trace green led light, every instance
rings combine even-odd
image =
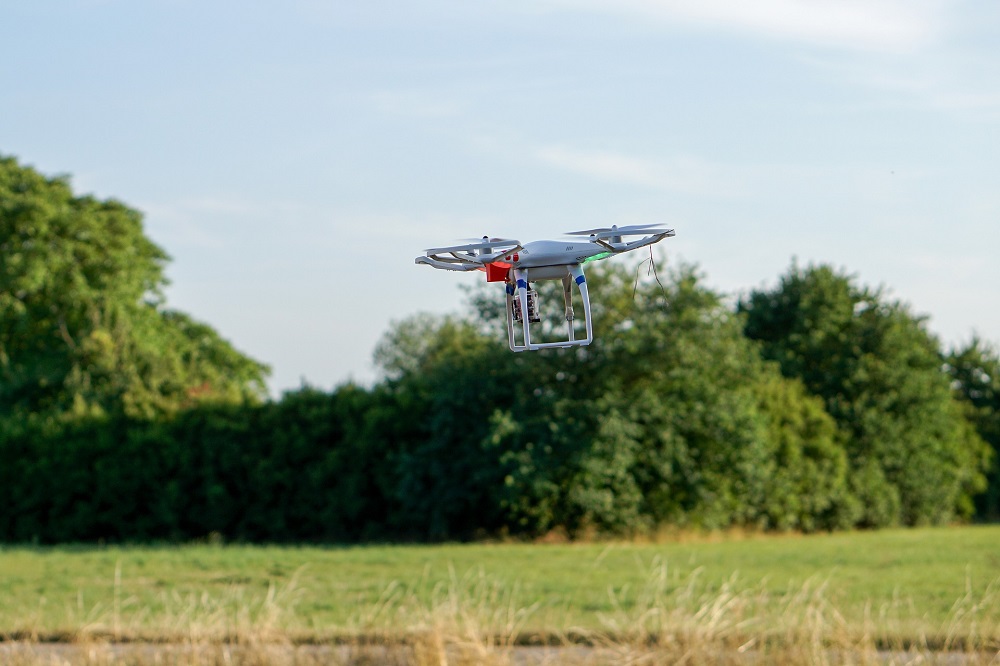
[[[590,262],[604,259],[612,255],[614,253],[610,252],[604,252],[584,259],[582,263],[588,263]]]

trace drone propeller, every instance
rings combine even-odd
[[[504,254],[508,253],[514,249],[520,247],[520,241],[512,239],[496,238],[485,238],[465,244],[446,247],[434,248],[429,248],[424,251],[429,255],[436,254],[463,253],[473,254],[477,251],[486,251],[486,253],[493,253],[495,249],[500,248]]]
[[[567,235],[575,235],[592,236],[598,239],[605,239],[631,235],[646,235],[666,232],[670,230],[661,224],[656,223],[654,224],[628,225],[619,227],[614,225],[610,227],[605,227],[571,232],[567,232]]]
[[[458,239],[472,243],[490,243],[494,244],[513,243],[518,243],[518,240],[496,237],[489,237],[485,235],[481,237]]]

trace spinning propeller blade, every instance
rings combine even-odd
[[[648,224],[605,227],[579,231],[567,232],[567,235],[573,235],[594,236],[600,239],[605,239],[615,237],[634,235],[647,235],[660,233],[664,233],[671,230],[661,224],[656,223],[654,224]]]
[[[471,254],[478,250],[488,250],[492,253],[499,250],[506,254],[521,246],[520,241],[513,239],[491,238],[489,239],[480,239],[475,242],[452,246],[426,249],[425,253],[429,255],[436,254],[459,253],[463,252]]]

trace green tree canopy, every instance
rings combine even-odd
[[[995,346],[974,337],[968,344],[951,350],[946,359],[946,367],[953,381],[952,386],[956,393],[968,408],[968,414],[979,435],[990,445],[988,483],[987,491],[976,498],[977,516],[991,520],[1000,519],[1000,356]]]
[[[952,398],[947,375],[943,373],[939,342],[926,330],[924,320],[912,314],[906,305],[886,298],[880,291],[857,286],[852,278],[824,265],[801,268],[794,264],[775,289],[754,291],[738,305],[746,317],[746,335],[761,342],[764,357],[778,362],[785,376],[801,379],[809,391],[823,399],[827,410],[837,422],[851,462],[853,487],[866,510],[861,524],[873,526],[946,522],[957,516],[968,517],[973,511],[972,496],[983,489],[982,463],[985,445],[970,426],[960,405]]]
[[[414,511],[405,522],[430,536],[507,530],[538,535],[552,529],[622,533],[648,531],[667,524],[714,528],[737,525],[810,530],[850,524],[857,509],[847,489],[846,456],[836,440],[836,427],[818,400],[761,358],[756,346],[742,335],[742,321],[705,285],[692,267],[683,267],[665,277],[664,284],[634,281],[634,268],[609,262],[592,267],[588,274],[594,312],[595,341],[590,346],[511,355],[507,349],[502,291],[495,284],[470,293],[475,320],[421,316],[400,323],[384,338],[377,355],[388,377],[384,386],[395,402],[395,421],[386,424],[396,445],[398,505]],[[561,293],[557,282],[539,283],[540,300],[561,316]]]
[[[229,402],[258,398],[264,394],[267,368],[240,353],[208,326],[163,306],[164,269],[169,257],[144,234],[141,214],[121,202],[74,195],[66,177],[49,178],[9,157],[0,157],[0,332],[0,415],[39,413],[90,414],[121,412],[133,416],[153,416],[206,400]]]

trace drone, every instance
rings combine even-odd
[[[586,236],[587,240],[540,240],[521,244],[519,240],[483,236],[481,240],[453,246],[427,249],[424,255],[416,257],[415,263],[452,271],[484,271],[488,282],[501,282],[505,284],[508,342],[512,352],[589,345],[593,340],[593,332],[589,294],[583,268],[584,264],[652,245],[675,234],[674,230],[655,224],[610,227],[568,232],[567,236]],[[565,310],[566,330],[565,339],[543,342],[533,342],[530,324],[540,324],[539,299],[532,283],[545,280],[562,280]],[[572,295],[573,283],[577,286],[583,303],[585,336],[577,339]],[[631,241],[626,241],[630,237],[640,237]]]

